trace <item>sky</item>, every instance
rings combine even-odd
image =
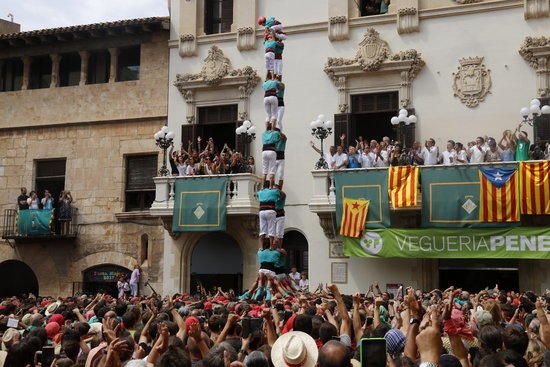
[[[167,0],[0,0],[0,19],[11,20],[7,15],[11,13],[14,17],[14,22],[21,24],[21,31],[28,31],[37,29],[50,28],[93,23],[125,19],[168,15]]]

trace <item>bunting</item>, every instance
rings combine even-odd
[[[392,205],[394,209],[415,206],[417,205],[418,179],[419,170],[417,166],[393,166],[389,168],[388,181],[388,192]]]
[[[547,161],[533,162],[520,162],[519,171],[520,169],[520,183],[522,195],[521,214],[534,215],[550,215],[550,161],[546,160]]]
[[[480,168],[479,172],[480,182],[480,222],[515,222],[519,221],[519,194],[517,168],[502,168]]]

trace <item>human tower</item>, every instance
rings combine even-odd
[[[241,296],[242,299],[252,298],[256,300],[270,300],[274,297],[284,297],[292,293],[296,290],[293,282],[286,273],[286,252],[283,247],[283,241],[285,221],[285,212],[284,208],[286,196],[283,191],[285,151],[287,138],[283,131],[283,118],[285,109],[284,100],[285,86],[283,82],[283,61],[284,41],[287,37],[283,30],[283,25],[273,17],[268,18],[261,16],[258,20],[258,24],[264,27],[264,41],[266,76],[263,84],[264,96],[264,105],[266,113],[266,128],[262,136],[262,162],[263,188],[256,193],[260,203],[259,220],[260,228],[259,239],[260,243],[257,258],[260,267],[257,278],[248,291]]]

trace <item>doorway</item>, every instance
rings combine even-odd
[[[240,247],[234,238],[226,233],[220,232],[214,232],[205,235],[198,241],[193,250],[191,258],[191,279],[190,290],[193,294],[197,292],[197,286],[202,285],[207,291],[220,287],[225,291],[232,289],[239,295],[242,291],[243,269],[243,256]]]
[[[5,280],[0,283],[0,297],[4,297],[19,296],[31,293],[38,297],[39,287],[37,278],[33,270],[25,263],[17,260],[8,260],[0,263],[0,279]]]
[[[517,260],[497,259],[441,259],[439,262],[439,272],[440,288],[445,289],[451,286],[457,288],[461,288],[470,292],[477,292],[486,288],[492,289],[497,283],[500,290],[509,291],[519,291],[519,269]]]
[[[308,242],[305,236],[300,232],[296,230],[290,230],[284,234],[283,243],[283,247],[287,252],[287,271],[293,266],[297,266],[296,267],[299,272],[304,271],[308,271],[308,261],[309,257],[308,246]]]
[[[84,294],[89,294],[106,293],[116,298],[118,295],[117,282],[121,276],[125,276],[129,278],[131,274],[130,270],[121,266],[109,264],[101,264],[103,265],[94,266],[83,271],[83,283],[82,290]]]
[[[398,92],[386,92],[382,93],[351,95],[351,112],[352,110],[351,122],[355,129],[355,136],[347,137],[350,144],[354,143],[356,138],[362,137],[366,140],[370,140],[374,139],[380,142],[384,136],[388,136],[391,140],[395,140],[397,136],[396,131],[390,122],[392,116],[396,115],[399,108],[399,97]]]

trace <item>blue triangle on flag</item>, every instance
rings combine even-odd
[[[490,168],[480,167],[480,170],[487,180],[488,179],[495,187],[499,188],[503,187],[509,180],[514,173],[516,172],[517,168],[495,168],[497,167]]]

